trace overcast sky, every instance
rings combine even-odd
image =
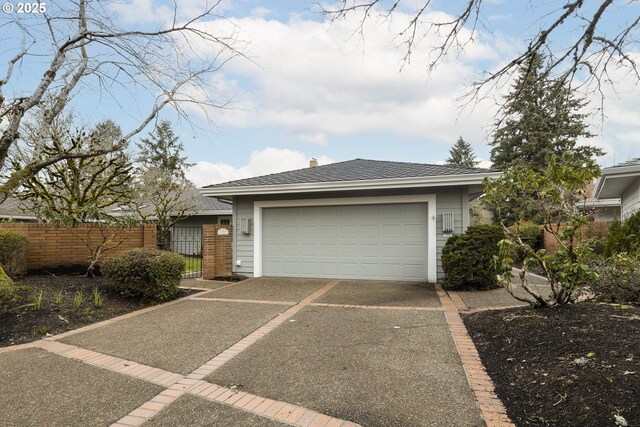
[[[495,119],[496,106],[493,100],[462,109],[459,100],[467,85],[484,71],[494,69],[522,47],[540,25],[531,19],[541,11],[532,9],[531,2],[486,0],[482,19],[491,32],[483,28],[463,54],[444,63],[428,76],[426,69],[426,51],[435,39],[425,40],[407,65],[401,70],[403,51],[392,39],[409,17],[401,10],[392,22],[373,19],[366,26],[364,39],[354,34],[359,18],[356,14],[346,21],[324,22],[322,16],[310,10],[315,2],[285,1],[225,0],[217,12],[225,17],[205,23],[213,29],[227,28],[235,30],[250,60],[238,59],[227,64],[210,83],[220,101],[231,100],[231,110],[210,110],[206,116],[198,108],[191,111],[195,127],[183,122],[175,123],[190,162],[197,164],[187,174],[198,186],[308,166],[309,158],[316,157],[321,164],[359,158],[435,163],[444,161],[452,144],[461,136],[471,143],[483,166],[488,166],[490,129]],[[600,99],[592,92],[593,132],[599,135],[589,142],[604,148],[608,154],[599,161],[605,167],[640,155],[640,104],[637,100],[639,92],[634,81],[614,74],[611,78],[619,80],[617,93],[607,89],[604,122],[596,111],[600,106]],[[163,0],[123,0],[113,9],[125,25],[156,25],[171,16]],[[117,122],[129,120],[114,109],[83,110],[89,120],[113,119]],[[203,0],[179,0],[180,8],[201,7]],[[636,15],[639,9],[636,3],[630,13],[627,9],[615,19]],[[451,12],[437,7],[448,2],[435,2],[433,14]],[[564,2],[553,0],[544,4],[558,6]],[[173,113],[165,112],[162,117],[175,120]]]

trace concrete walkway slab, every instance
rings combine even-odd
[[[331,279],[312,279],[290,278],[281,278],[261,277],[247,280],[236,284],[226,289],[220,289],[208,295],[218,298],[241,299],[281,301],[300,301],[331,281]]]
[[[24,349],[0,354],[0,425],[7,426],[106,426],[116,421],[161,391],[162,387],[140,380],[95,367],[37,349]]]
[[[508,291],[502,288],[484,291],[461,291],[457,292],[464,302],[469,310],[504,307],[525,306],[529,304],[520,301],[511,296]]]
[[[428,283],[410,282],[376,281],[369,281],[349,280],[341,282],[315,302],[322,303],[383,306],[405,306],[428,307],[439,307],[440,305],[434,286]]]
[[[218,427],[229,426],[264,427],[276,427],[288,425],[233,408],[225,405],[212,402],[190,395],[184,395],[171,404],[157,415],[146,422],[145,425],[161,427],[171,427],[185,425],[194,426],[214,426]]]
[[[321,413],[358,423],[365,426],[427,426],[434,425],[479,426],[484,424],[468,383],[443,313],[422,311],[364,310],[328,307],[307,307],[210,376],[207,380],[223,385],[241,385],[243,391],[313,409]]]
[[[188,374],[286,309],[286,306],[198,300],[188,300],[142,315],[127,319],[93,330],[70,336],[61,340],[63,342],[173,372]]]

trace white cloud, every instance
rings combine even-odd
[[[380,23],[369,20],[364,41],[353,34],[358,17],[352,14],[347,20],[332,23],[318,22],[298,18],[285,22],[249,17],[230,22],[218,21],[209,22],[204,25],[224,32],[225,25],[239,30],[239,39],[252,41],[245,53],[256,62],[235,61],[225,65],[224,75],[220,74],[212,84],[222,87],[235,87],[234,104],[238,110],[216,112],[214,116],[217,125],[237,127],[258,127],[267,125],[279,129],[291,139],[316,144],[330,144],[331,137],[381,133],[419,140],[435,140],[449,143],[462,134],[470,141],[483,140],[483,125],[492,121],[495,110],[491,104],[477,108],[473,114],[464,113],[456,123],[460,111],[458,100],[464,83],[473,80],[477,71],[473,64],[478,60],[494,62],[500,59],[502,47],[512,48],[513,44],[499,43],[495,48],[485,40],[472,43],[458,58],[452,58],[426,78],[428,52],[437,40],[426,39],[416,46],[412,62],[400,71],[403,48],[389,42],[405,25],[409,16],[398,12],[393,21]],[[203,45],[195,50],[205,55],[211,47]],[[445,20],[446,15],[439,13],[432,17]],[[213,56],[217,51],[211,50],[208,54]]]
[[[268,147],[262,150],[252,152],[246,165],[238,167],[223,163],[213,163],[204,161],[198,162],[187,172],[187,176],[197,187],[234,180],[298,169],[309,167],[310,157],[301,152],[292,150]],[[320,165],[333,163],[332,159],[326,156],[318,156],[317,159]]]
[[[214,3],[208,1],[196,0],[181,0],[174,5],[172,1],[154,0],[118,0],[108,4],[108,8],[115,12],[124,23],[131,24],[167,24],[173,22],[174,14],[177,21],[191,19],[204,13],[207,9],[213,7]],[[231,0],[220,0],[211,13],[220,14],[234,9]]]

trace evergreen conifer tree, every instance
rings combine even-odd
[[[476,167],[479,163],[476,157],[470,144],[467,142],[460,136],[458,140],[450,150],[449,153],[449,158],[445,161],[450,165],[455,165],[469,167]]]
[[[532,60],[520,67],[519,74],[511,91],[505,98],[504,118],[498,123],[492,142],[491,159],[495,168],[505,170],[518,164],[527,165],[539,170],[544,170],[551,156],[560,156],[568,150],[586,160],[603,154],[602,150],[589,146],[577,146],[578,139],[592,137],[586,122],[587,115],[582,112],[587,103],[585,99],[576,96],[570,86],[564,81],[551,80],[545,71],[545,58],[537,54]]]

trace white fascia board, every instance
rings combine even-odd
[[[0,215],[0,219],[15,220],[36,220],[38,219],[34,216],[22,215]]]
[[[467,185],[475,185],[482,184],[484,178],[498,178],[501,172],[488,172],[490,173],[419,177],[386,179],[366,180],[325,182],[269,185],[205,188],[198,189],[203,196],[225,196],[271,194],[303,193],[329,191],[368,190],[427,187]]]
[[[328,206],[351,205],[391,204],[398,203],[427,203],[428,210],[427,243],[427,251],[428,263],[427,280],[431,283],[437,283],[437,245],[436,222],[436,194],[431,194],[418,195],[383,196],[361,197],[355,197],[320,199],[301,199],[266,201],[254,201],[254,237],[253,241],[254,267],[254,277],[262,277],[262,217],[264,208],[287,207]]]
[[[188,213],[188,216],[197,216],[218,215],[232,215],[232,209],[230,208],[227,210],[203,210],[197,211],[193,213]]]
[[[605,175],[604,172],[601,177],[597,182],[596,189],[594,193],[594,198],[601,198],[601,194],[604,190],[608,182],[612,183],[619,179],[630,178],[636,178],[640,177],[640,167],[634,167],[637,169],[634,171],[628,171],[624,173],[616,171],[616,174],[609,174]],[[623,169],[628,169],[632,167],[630,167]],[[604,198],[611,198],[610,196]]]

